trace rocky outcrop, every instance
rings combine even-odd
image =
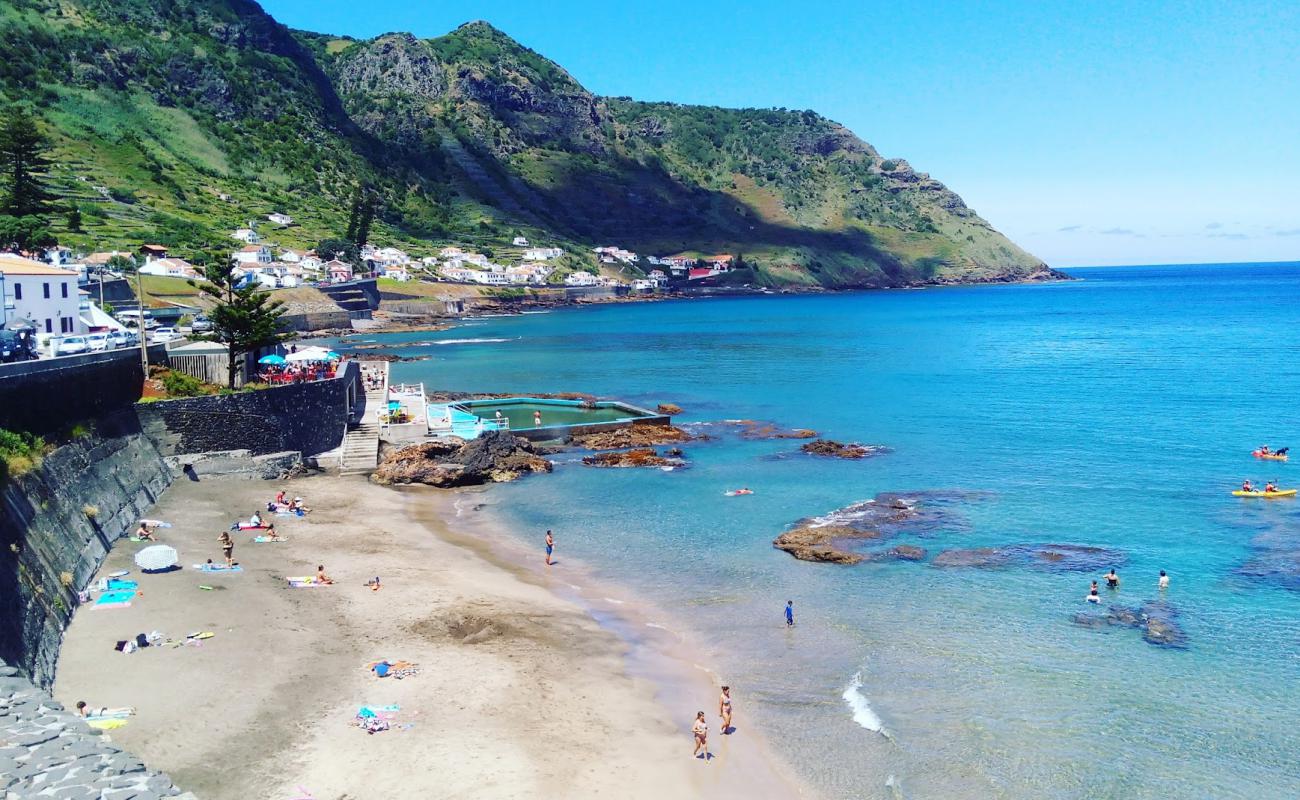
[[[632,450],[603,452],[582,458],[582,463],[588,466],[622,468],[636,467],[665,468],[678,468],[686,466],[687,462],[682,457],[682,450],[674,448],[661,454],[652,448],[641,448]]]
[[[938,554],[931,562],[936,567],[971,568],[996,568],[1008,566],[1023,566],[1057,572],[1097,571],[1109,567],[1122,565],[1127,559],[1122,552],[1106,548],[1069,544],[1016,544],[1004,546],[947,550]]]
[[[735,422],[738,427],[742,438],[753,440],[774,439],[814,439],[819,434],[814,430],[801,428],[787,429],[779,427],[773,423],[750,420],[740,420]]]
[[[551,471],[552,465],[526,440],[504,431],[490,431],[471,441],[449,438],[408,446],[387,454],[372,476],[372,480],[381,484],[405,484],[418,483],[440,487],[478,485],[493,482],[508,482],[530,473]]]
[[[1174,607],[1165,601],[1153,601],[1136,608],[1113,606],[1104,614],[1075,614],[1074,624],[1099,630],[1110,628],[1128,628],[1140,630],[1145,641],[1156,646],[1178,649],[1187,648],[1187,636],[1176,620],[1178,613]]]
[[[790,554],[800,560],[842,564],[856,564],[866,560],[865,554],[847,551],[837,546],[843,542],[877,539],[882,535],[878,531],[842,526],[808,526],[799,527],[781,534],[773,541],[773,546]]]
[[[575,446],[592,450],[607,450],[651,447],[659,445],[691,441],[693,436],[680,428],[669,425],[634,425],[630,427],[573,436],[571,441]]]
[[[925,548],[902,543],[888,549],[864,551],[844,549],[856,543],[882,540],[905,534],[923,535],[952,520],[941,508],[943,493],[925,493],[909,496],[892,493],[881,493],[871,500],[853,504],[825,515],[801,520],[774,540],[773,546],[801,560],[843,564],[856,564],[866,561],[899,560],[919,561],[926,557]]]
[[[826,439],[818,439],[804,444],[799,448],[803,453],[820,456],[855,460],[869,457],[884,452],[884,448],[853,443],[846,444]]]
[[[351,48],[338,61],[335,73],[339,93],[345,96],[363,92],[376,96],[401,95],[436,101],[448,90],[448,84],[443,69],[427,45],[406,32],[381,36],[362,47]]]
[[[657,407],[657,412],[664,415],[675,416],[683,413],[683,409],[679,406],[673,403],[660,403]]]

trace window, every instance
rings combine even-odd
[[[62,283],[61,288],[62,298],[68,298],[69,294],[69,289],[67,283]]]
[[[69,333],[73,332],[73,322],[72,318],[64,317],[61,320],[61,333]]]
[[[21,284],[15,282],[14,287],[14,300],[22,300],[22,291]]]
[[[46,281],[43,285],[43,295],[44,299],[50,299],[51,295],[50,284]]]
[[[52,319],[46,317],[45,322],[45,333],[52,333],[53,331]]]

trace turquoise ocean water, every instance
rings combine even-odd
[[[562,458],[554,474],[492,489],[491,497],[523,537],[556,528],[561,549],[686,622],[710,644],[700,661],[716,665],[735,689],[739,713],[759,718],[779,751],[828,797],[966,798],[1292,798],[1300,796],[1300,570],[1280,577],[1274,568],[1300,562],[1300,502],[1236,500],[1227,493],[1247,477],[1300,486],[1300,265],[1211,265],[1076,270],[1073,283],[618,305],[474,321],[453,332],[372,336],[386,342],[491,339],[393,349],[431,360],[393,365],[394,378],[446,389],[533,392],[584,391],[646,404],[672,400],[685,408],[684,423],[749,418],[816,429],[834,439],[886,445],[894,452],[858,463],[792,455],[798,442],[720,439],[686,446],[692,468],[678,472],[590,469]],[[927,548],[927,561],[839,566],[798,562],[770,544],[791,523],[888,492],[953,491],[938,524],[891,539]],[[1186,649],[1155,647],[1133,629],[1092,629],[1075,624],[1090,582],[1104,571],[1063,572],[1017,564],[994,569],[934,567],[929,560],[943,549],[1065,542],[1113,548],[1122,584],[1106,603],[1133,608],[1158,599],[1158,569],[1173,578],[1164,598],[1187,637]],[[1295,464],[1258,463],[1249,452],[1260,443],[1297,446]],[[800,625],[787,632],[780,614],[786,598],[795,600]],[[753,497],[727,498],[725,489],[753,487]]]

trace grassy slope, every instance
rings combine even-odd
[[[1021,273],[1039,264],[972,215],[953,212],[947,195],[893,164],[838,125],[811,112],[722,109],[593,97],[560,67],[481,23],[430,41],[392,35],[367,42],[287,31],[246,0],[7,0],[0,3],[0,98],[31,102],[43,115],[60,163],[52,181],[62,196],[82,209],[85,234],[70,233],[56,219],[56,233],[71,245],[104,251],[157,241],[185,256],[234,244],[227,232],[254,219],[265,237],[283,246],[305,247],[342,232],[355,185],[374,185],[385,205],[371,237],[424,254],[447,242],[466,244],[507,257],[509,238],[520,234],[573,251],[560,272],[596,266],[587,248],[612,242],[645,252],[742,252],[762,283],[842,286],[895,284],[938,277],[982,278]],[[296,225],[278,230],[263,219],[272,210],[292,214]]]

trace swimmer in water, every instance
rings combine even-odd
[[[1109,573],[1104,576],[1109,589],[1117,589],[1119,586],[1120,580],[1114,568],[1112,568]]]
[[[1164,570],[1160,570],[1158,584],[1158,588],[1162,590],[1167,589],[1169,586],[1170,579]]]
[[[1091,585],[1089,593],[1086,598],[1086,601],[1093,603],[1100,604],[1101,600],[1098,591],[1098,583],[1094,580]]]

